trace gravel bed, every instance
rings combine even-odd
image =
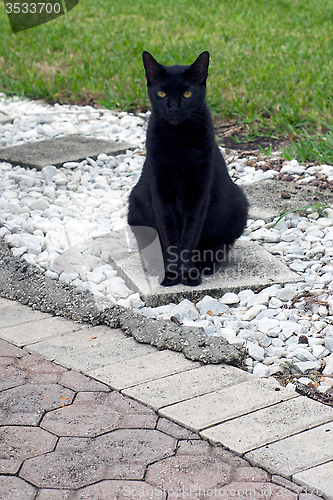
[[[113,305],[129,309],[138,317],[154,318],[169,321],[172,316],[185,327],[200,327],[198,334],[203,331],[213,339],[217,337],[246,350],[243,368],[260,377],[278,376],[285,384],[292,381],[326,396],[333,392],[333,206],[302,213],[290,213],[277,223],[278,217],[270,222],[250,219],[242,240],[256,241],[300,275],[300,282],[283,286],[274,285],[260,291],[244,290],[237,294],[229,293],[217,300],[207,296],[196,304],[184,300],[179,304],[171,304],[155,308],[147,308],[138,295],[132,292],[109,264],[108,257],[110,250],[125,248],[128,244],[128,230],[126,223],[128,194],[139,177],[144,160],[145,131],[150,112],[136,116],[122,112],[95,109],[88,106],[49,105],[15,98],[11,101],[0,94],[0,111],[14,117],[14,122],[0,125],[0,146],[5,147],[76,133],[105,140],[124,140],[138,146],[136,151],[113,157],[101,153],[95,162],[90,157],[79,163],[66,163],[60,168],[49,165],[41,171],[29,170],[0,161],[0,235],[10,247],[14,257],[34,266],[48,279],[92,293],[98,309],[102,311]],[[283,161],[276,152],[271,158],[260,159],[256,156],[243,157],[232,151],[224,151],[230,175],[238,185],[246,185],[268,179],[280,178],[302,184],[321,182],[327,188],[333,180],[333,165],[299,165],[296,160]]]

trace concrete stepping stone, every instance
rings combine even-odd
[[[7,123],[13,123],[14,119],[6,114],[2,112],[0,112],[0,125],[3,125]]]
[[[237,453],[242,454],[249,452],[261,447],[291,436],[300,432],[306,429],[310,429],[324,423],[332,421],[333,417],[332,408],[302,396],[282,402],[230,420],[204,430],[199,435],[213,443],[221,443],[229,449]]]
[[[129,149],[133,150],[137,147],[125,142],[120,142],[100,140],[77,135],[73,135],[59,138],[35,142],[13,147],[4,148],[0,149],[0,161],[4,161],[27,168],[36,168],[38,171],[48,165],[61,166],[66,162],[79,162],[88,157],[95,159],[101,153],[113,156],[124,153]]]
[[[290,478],[305,470],[321,464],[330,460],[332,465],[333,455],[333,450],[331,444],[330,435],[333,431],[333,422],[329,422],[324,424],[260,448],[246,454],[245,456],[252,465],[262,467],[270,473],[282,475],[283,477]],[[331,492],[333,490],[333,475],[331,472],[332,486]]]
[[[199,366],[199,364],[187,359],[180,353],[171,352],[167,350],[144,353],[143,349],[145,346],[138,345],[136,349],[137,355],[130,358],[128,354],[124,356],[124,359],[118,363],[114,363],[98,367],[94,370],[88,371],[87,374],[109,385],[114,389],[118,390],[128,387],[147,382],[152,383],[157,379],[164,378],[174,374],[190,371]],[[141,401],[141,397],[139,393],[138,397],[133,396],[136,400]]]
[[[221,365],[207,365],[199,367],[193,364],[193,369],[184,371],[161,378],[154,379],[145,383],[140,383],[132,387],[126,388],[121,392],[157,410],[163,407],[166,407],[160,414],[193,430],[188,418],[184,414],[179,418],[168,415],[168,410],[172,412],[175,406],[194,401],[203,394],[213,393],[220,388],[232,386],[233,391],[235,391],[235,385],[251,378],[250,374],[231,366]]]
[[[293,480],[298,484],[299,484],[309,491],[322,496],[328,500],[333,500],[333,461],[331,461],[320,465],[303,471],[293,476]]]
[[[206,295],[218,298],[228,292],[238,292],[244,289],[254,289],[278,283],[282,284],[302,281],[301,277],[267,251],[254,242],[248,242],[238,241],[230,253],[229,260],[223,264],[221,268],[214,276],[204,276],[201,285],[190,287],[179,284],[171,287],[164,287],[158,284],[158,277],[150,276],[144,272],[138,252],[110,255],[111,265],[115,266],[119,275],[124,279],[127,286],[132,290],[139,293],[146,306],[155,307],[173,302],[178,303],[184,299],[198,301]]]
[[[238,417],[283,401],[297,397],[297,393],[278,387],[278,383],[267,380],[258,379],[251,376],[244,382],[245,377],[241,378],[244,372],[234,369],[239,373],[235,377],[232,385],[223,384],[217,379],[220,383],[215,386],[211,392],[207,390],[202,395],[181,401],[181,398],[177,398],[179,402],[166,407],[160,410],[159,414],[196,432],[225,421]],[[234,367],[228,367],[229,370]]]

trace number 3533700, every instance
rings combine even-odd
[[[48,14],[54,13],[59,14],[61,10],[61,6],[60,3],[6,3],[5,5],[7,14],[23,14],[30,13],[32,14],[37,13],[41,13],[45,12]]]

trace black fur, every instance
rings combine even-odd
[[[219,263],[225,260],[227,253],[237,238],[241,236],[246,224],[248,203],[242,190],[232,182],[227,171],[226,164],[216,143],[212,119],[205,100],[209,58],[209,52],[203,52],[191,66],[162,66],[147,52],[143,52],[143,61],[146,72],[148,92],[152,106],[152,110],[147,132],[147,155],[140,179],[130,194],[129,205],[128,224],[132,226],[140,248],[145,246],[139,226],[147,226],[155,229],[159,236],[163,252],[165,276],[161,284],[167,286],[182,283],[186,285],[197,285],[201,283],[201,273],[214,273]]]

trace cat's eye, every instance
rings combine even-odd
[[[184,97],[187,98],[191,97],[192,96],[192,92],[190,91],[185,91],[183,94]]]
[[[166,93],[163,91],[161,90],[157,92],[158,96],[162,98],[166,97]]]

